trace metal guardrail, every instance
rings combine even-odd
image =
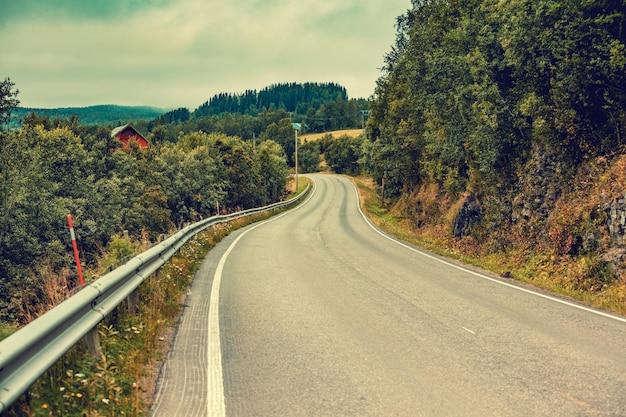
[[[162,266],[188,241],[195,235],[211,226],[251,215],[289,206],[299,201],[308,191],[308,185],[306,191],[290,200],[231,214],[211,217],[185,227],[167,239],[130,260],[125,264],[87,285],[76,294],[0,342],[0,414],[10,407],[41,375],[82,338],[95,328],[112,311],[135,291],[139,286]]]

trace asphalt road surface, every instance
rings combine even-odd
[[[626,320],[454,264],[387,237],[370,226],[359,211],[356,190],[346,178],[327,175],[313,175],[316,186],[310,200],[288,213],[234,232],[209,253],[192,286],[172,350],[161,376],[151,416],[215,416],[219,417],[304,416],[626,416]]]

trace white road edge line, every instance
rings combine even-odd
[[[555,302],[611,319],[626,323],[626,318],[618,316],[590,308],[548,295],[521,287],[490,277],[455,264],[434,256],[410,246],[384,233],[375,226],[367,217],[363,212],[360,205],[360,197],[359,192],[355,184],[350,181],[354,189],[357,196],[357,207],[361,215],[368,225],[377,233],[387,239],[403,247],[421,255],[480,278],[530,294]]]
[[[465,327],[462,327],[462,329],[472,334],[472,335],[476,335],[476,332],[473,331]]]
[[[207,358],[207,415],[213,417],[226,417],[222,362],[219,320],[219,294],[223,269],[227,259],[230,254],[239,241],[249,232],[265,224],[278,219],[297,210],[301,207],[308,203],[316,191],[316,184],[314,180],[313,189],[305,201],[293,209],[264,221],[253,226],[239,235],[231,244],[221,258],[216,269],[211,289],[208,323]]]

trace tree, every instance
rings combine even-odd
[[[305,143],[299,146],[298,155],[299,168],[302,173],[313,172],[319,171],[320,157],[321,152],[319,143],[314,141],[312,142],[305,142]]]
[[[281,145],[285,151],[290,166],[294,166],[295,154],[295,134],[291,123],[291,119],[287,118],[283,118],[277,122],[274,122],[268,126],[266,130],[260,135],[260,141],[271,140]]]
[[[215,212],[215,206],[224,206],[228,179],[218,151],[211,144],[211,135],[193,133],[181,138],[181,144],[164,147],[155,161],[153,169],[163,171],[164,178],[161,182],[164,192],[167,197],[167,202],[171,215],[172,222],[178,226],[185,222],[197,221],[201,217],[207,217]],[[185,143],[188,147],[190,137],[194,137],[195,145],[187,149]]]
[[[570,158],[579,161],[587,155],[610,152],[623,142],[626,95],[622,86],[626,83],[626,40],[623,29],[626,20],[623,5],[615,1],[593,0],[582,3],[570,0],[558,2],[545,0],[541,1],[523,1],[488,5],[499,20],[500,30],[498,35],[504,48],[505,64],[510,68],[512,77],[515,82],[511,92],[516,102],[519,113],[524,116],[530,133],[544,144],[563,151]]]
[[[0,130],[4,130],[4,126],[10,122],[12,112],[20,103],[17,97],[20,91],[14,88],[15,85],[8,77],[3,80],[5,81],[0,82]]]
[[[283,149],[280,145],[275,142],[267,140],[261,143],[257,148],[255,156],[259,171],[262,178],[261,184],[264,186],[263,194],[265,197],[263,204],[270,203],[278,201],[286,186],[288,174],[287,158]]]
[[[2,161],[3,174],[8,174],[8,180],[2,184],[3,194],[2,209],[3,215],[0,244],[0,252],[8,258],[29,266],[36,258],[45,254],[52,241],[63,241],[66,232],[65,219],[67,214],[74,211],[82,212],[84,202],[91,190],[92,178],[86,175],[87,155],[79,138],[65,128],[58,128],[47,131],[41,126],[25,128],[8,136],[7,148],[10,152],[10,156]],[[11,237],[7,239],[7,234],[10,229]]]
[[[330,140],[326,148],[325,157],[328,164],[336,173],[341,174],[357,175],[361,173],[361,169],[359,165],[359,161],[361,157],[361,152],[362,138],[352,138],[346,135],[337,138],[334,138]]]
[[[147,235],[151,240],[155,240],[158,235],[163,233],[167,233],[173,224],[170,221],[170,212],[167,199],[160,185],[148,186],[143,194],[139,196],[128,211],[126,217],[126,228],[132,232],[133,230],[136,234]]]
[[[217,141],[215,144],[219,149],[229,182],[227,193],[226,204],[232,208],[240,208],[245,209],[254,207],[262,204],[262,199],[258,192],[260,187],[261,181],[260,173],[255,165],[250,146],[242,141],[238,138],[230,138],[226,141]]]
[[[13,89],[14,83],[13,84],[7,76],[4,81],[0,83],[0,211],[0,256],[3,256],[3,244],[7,230],[7,227],[10,214],[15,204],[22,185],[17,183],[23,179],[20,175],[19,160],[23,150],[16,139],[15,134],[5,132],[5,125],[8,124],[11,118],[11,113],[19,104],[17,97],[19,90]]]

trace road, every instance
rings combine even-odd
[[[173,348],[163,371],[151,416],[158,416],[449,416],[626,416],[626,321],[450,262],[387,237],[370,226],[359,211],[355,188],[343,177],[314,174],[316,186],[310,199],[293,211],[233,233],[209,253],[192,286]]]

